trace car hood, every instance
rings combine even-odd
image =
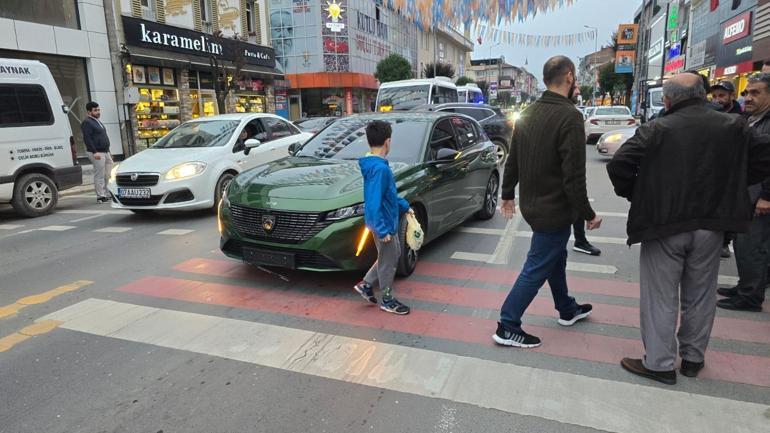
[[[231,185],[228,196],[232,202],[258,207],[274,207],[270,203],[287,203],[299,201],[312,201],[321,202],[338,199],[343,202],[351,204],[363,202],[363,180],[357,160],[320,159],[309,157],[288,157],[256,168],[240,174]],[[400,163],[389,163],[395,174],[410,168],[410,164]]]
[[[118,173],[135,172],[148,172],[165,173],[173,167],[179,164],[194,161],[200,161],[209,163],[220,154],[223,148],[219,147],[205,148],[176,148],[158,149],[150,148],[128,158],[120,163]]]

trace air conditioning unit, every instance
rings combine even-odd
[[[155,21],[156,19],[156,15],[155,11],[149,8],[142,8],[142,18],[146,20]]]

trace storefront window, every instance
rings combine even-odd
[[[77,9],[76,0],[34,0],[34,8],[29,0],[2,0],[0,8],[0,18],[6,18],[75,29],[80,29]]]
[[[135,111],[137,122],[136,128],[137,132],[137,148],[141,150],[149,147],[166,134],[181,123],[180,118],[180,107],[179,94],[176,84],[176,73],[175,69],[140,65],[131,65],[132,81],[139,91],[140,95],[140,102],[136,104]]]
[[[190,94],[192,110],[192,117],[197,118],[211,116],[219,114],[218,105],[215,92],[212,74],[207,72],[194,71],[190,71]]]

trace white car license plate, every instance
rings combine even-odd
[[[618,120],[609,120],[604,122],[608,125],[620,125],[620,121]]]
[[[118,198],[141,199],[151,199],[151,192],[150,188],[118,188]]]

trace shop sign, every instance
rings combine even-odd
[[[332,0],[330,4],[327,0],[327,7],[323,9],[329,14],[327,18],[329,21],[325,23],[325,27],[329,29],[330,31],[338,33],[343,31],[345,29],[345,25],[342,21],[342,15],[345,11],[342,7],[342,3],[337,3],[337,0]]]
[[[357,25],[358,29],[364,32],[378,37],[385,40],[388,40],[388,26],[384,23],[373,18],[359,11],[357,14]]]
[[[669,60],[664,66],[664,70],[666,74],[675,74],[680,72],[684,70],[685,66],[685,60],[684,56],[679,56]]]
[[[722,24],[722,44],[725,45],[743,38],[751,34],[751,24],[752,12],[746,12]]]
[[[679,5],[678,1],[670,3],[669,8],[668,15],[667,30],[672,30],[678,27],[679,19]]]
[[[753,61],[747,61],[742,63],[731,65],[730,66],[717,68],[715,75],[717,77],[721,77],[730,76],[747,73],[753,71]]]
[[[652,59],[662,54],[663,50],[663,40],[662,38],[660,39],[654,43],[648,51],[648,59]]]
[[[122,16],[126,44],[131,45],[205,57],[214,57],[232,61],[242,56],[245,63],[268,67],[275,67],[275,56],[273,48],[225,38],[216,38],[208,34],[130,17]]]

